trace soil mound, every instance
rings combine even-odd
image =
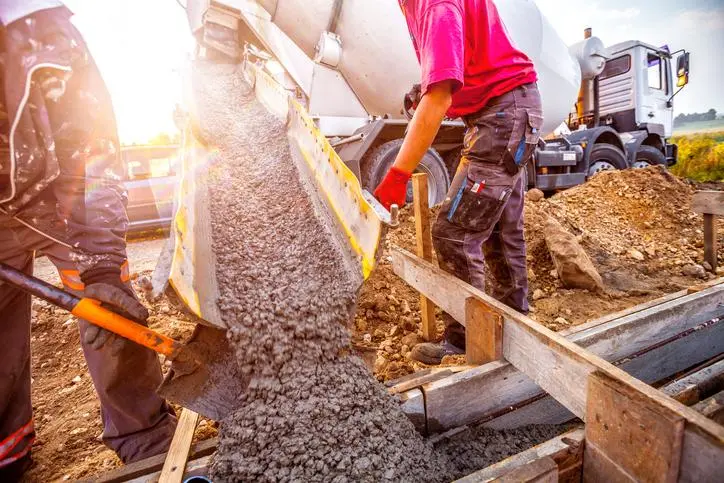
[[[538,192],[526,198],[525,215],[525,234],[528,251],[527,261],[530,287],[531,317],[554,330],[565,329],[699,283],[716,275],[703,273],[703,219],[689,210],[695,187],[690,183],[674,176],[662,168],[653,167],[645,169],[602,172],[584,184],[543,199]],[[379,266],[361,290],[353,344],[372,354],[377,378],[386,381],[406,375],[425,366],[409,359],[412,341],[421,338],[419,307],[419,295],[393,273],[388,256],[384,254]],[[550,218],[556,220],[583,248],[603,280],[604,290],[567,289],[560,279],[545,239],[545,228]],[[407,207],[400,211],[401,227],[389,234],[386,246],[396,245],[415,252],[415,229],[412,209]],[[719,244],[724,243],[724,222],[719,221]],[[454,357],[444,361],[454,365],[464,363],[464,357]],[[438,334],[442,334],[442,324],[438,317]]]

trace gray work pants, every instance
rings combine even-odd
[[[104,428],[102,437],[105,444],[116,452],[124,463],[140,460],[166,451],[175,430],[176,418],[173,411],[155,391],[163,379],[156,353],[132,343],[126,343],[118,354],[111,354],[111,343],[96,351],[82,342],[88,323],[81,319],[78,324],[85,358],[100,402]],[[29,295],[0,282],[0,334],[3,340],[0,356],[0,467],[11,463],[29,452],[35,435],[32,422],[30,337],[31,299]],[[57,268],[67,289],[78,291],[80,280],[67,248],[0,214],[0,261],[32,275],[34,256],[47,256]]]
[[[527,313],[529,309],[527,300],[528,286],[526,263],[526,249],[523,228],[524,190],[524,171],[538,141],[543,120],[540,95],[535,84],[529,84],[493,99],[484,109],[466,119],[467,128],[462,158],[448,193],[432,229],[433,242],[441,268],[481,290],[486,290],[486,280],[492,297],[521,312]],[[445,338],[454,345],[465,349],[465,328],[448,314],[444,314]]]

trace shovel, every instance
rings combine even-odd
[[[163,396],[214,420],[219,420],[236,407],[241,389],[238,379],[230,381],[229,376],[236,376],[233,354],[228,347],[224,331],[198,325],[189,342],[185,344],[163,335],[143,325],[128,319],[102,306],[99,301],[74,295],[0,262],[0,281],[31,294],[67,311],[76,316],[160,354],[172,361],[172,366],[158,392]],[[240,389],[229,391],[229,387]]]

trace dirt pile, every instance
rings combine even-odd
[[[559,193],[547,199],[527,195],[525,211],[525,233],[528,250],[529,298],[532,317],[553,330],[565,329],[694,285],[715,275],[702,273],[703,249],[702,217],[690,211],[691,199],[696,187],[659,168],[601,173],[585,184]],[[419,295],[393,274],[388,255],[384,254],[379,266],[361,290],[353,344],[371,353],[377,377],[385,382],[426,367],[408,358],[413,344],[421,339],[419,307]],[[545,226],[551,217],[576,238],[602,277],[604,290],[566,289],[560,279],[545,239]],[[407,207],[400,211],[401,226],[389,235],[386,246],[396,245],[415,252],[415,230],[412,209]],[[724,243],[724,222],[719,221],[719,244]],[[450,358],[452,364],[464,363],[464,358]],[[438,317],[438,334],[442,334],[442,324]]]

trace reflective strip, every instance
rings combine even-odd
[[[60,270],[60,277],[63,284],[68,288],[72,290],[82,291],[85,287],[80,276],[79,271],[75,270]]]
[[[16,130],[22,116],[30,94],[30,90],[32,82],[32,77],[36,70],[43,68],[52,68],[68,72],[72,71],[71,67],[52,63],[41,63],[31,67],[26,76],[23,95],[16,111],[15,110],[13,121],[9,133],[10,165],[10,192],[8,197],[0,200],[0,203],[5,203],[13,200],[16,195],[16,182],[15,178],[16,172],[16,164],[15,141],[14,139]]]
[[[130,279],[130,272],[129,263],[127,259],[121,266],[121,272],[120,276],[123,283],[128,282]]]
[[[12,451],[22,439],[34,432],[34,426],[32,418],[31,420],[0,443],[0,467],[5,466],[19,459],[29,451],[32,445],[32,442],[19,453],[9,456]]]

